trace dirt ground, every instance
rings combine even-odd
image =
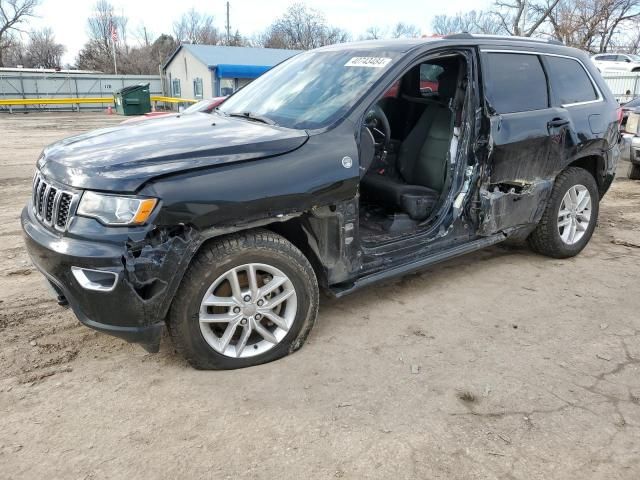
[[[607,479],[639,479],[640,467],[640,184],[621,175],[602,203],[599,226],[589,246],[575,259],[553,261],[520,248],[496,247],[449,262],[416,275],[363,291],[341,300],[322,298],[319,320],[306,346],[296,354],[271,364],[238,371],[206,372],[192,370],[175,352],[165,336],[160,353],[151,356],[140,348],[81,326],[70,311],[57,306],[25,254],[18,216],[29,196],[35,161],[44,145],[66,136],[120,121],[103,113],[0,115],[0,347],[0,478],[100,478],[234,478]]]

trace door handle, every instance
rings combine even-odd
[[[569,124],[570,123],[568,119],[556,118],[553,119],[546,124],[550,128],[557,128],[565,126]]]

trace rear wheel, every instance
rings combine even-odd
[[[168,321],[169,330],[177,348],[196,369],[234,369],[265,363],[284,356],[298,349],[304,342],[315,321],[318,308],[318,286],[314,271],[306,258],[296,247],[282,237],[265,230],[259,230],[229,237],[207,245],[198,253],[183,280],[170,311]]]
[[[628,178],[634,180],[640,180],[640,165],[638,164],[631,164],[629,168],[628,174]]]
[[[586,170],[576,167],[570,167],[558,175],[543,215],[538,225],[529,237],[529,244],[537,252],[555,258],[566,258],[576,255],[586,246],[592,235],[596,225],[599,209],[599,193],[593,176]]]

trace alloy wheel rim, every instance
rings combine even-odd
[[[217,352],[230,358],[245,358],[265,353],[280,343],[292,326],[297,310],[297,295],[291,280],[280,270],[270,265],[259,263],[251,263],[229,269],[215,280],[207,290],[201,302],[199,314],[199,325],[205,341]]]
[[[557,226],[560,237],[563,242],[568,245],[573,245],[579,242],[584,236],[587,231],[591,221],[592,209],[592,200],[588,189],[582,185],[574,185],[567,191],[562,200],[558,214],[557,222]]]

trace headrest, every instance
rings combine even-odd
[[[441,100],[445,100],[446,101],[454,97],[458,86],[458,69],[453,65],[447,65],[447,67],[438,77],[438,94]]]

